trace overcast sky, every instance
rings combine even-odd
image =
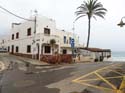
[[[57,28],[60,29],[65,29],[69,31],[72,31],[72,25],[73,20],[77,17],[74,15],[74,11],[75,13],[77,7],[84,1],[82,0],[0,0],[0,5],[14,13],[23,17],[28,18],[32,14],[31,10],[33,10],[37,9],[38,13],[38,14],[52,18],[56,20]],[[114,51],[125,51],[125,27],[121,28],[117,26],[117,24],[124,15],[125,17],[125,0],[97,0],[101,2],[108,11],[105,17],[105,19],[97,18],[97,21],[93,19],[92,21],[91,36],[90,43],[90,47],[109,48],[113,50]],[[14,22],[18,22],[23,21],[11,15],[0,9],[0,35],[7,34],[8,32],[11,27],[11,23]],[[75,33],[77,33],[80,37],[80,43],[83,44],[83,43],[86,44],[87,34],[88,25],[87,21],[87,17],[86,17],[79,19],[75,24]],[[123,21],[125,22],[125,18]]]

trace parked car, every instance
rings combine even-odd
[[[6,53],[7,51],[7,49],[5,48],[0,48],[0,53]]]

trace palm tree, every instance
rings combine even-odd
[[[50,43],[52,46],[52,55],[54,51],[54,46],[56,43],[55,39],[51,39],[50,42]]]
[[[96,18],[96,16],[103,18],[104,18],[104,16],[106,13],[107,9],[103,8],[103,5],[99,2],[97,1],[99,0],[87,0],[89,1],[84,1],[83,4],[82,4],[78,7],[76,12],[75,12],[77,16],[76,20],[75,21],[82,17],[87,16],[88,18],[88,33],[87,44],[86,48],[90,47],[89,46],[90,35],[91,21],[92,16],[95,20]]]

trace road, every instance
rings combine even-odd
[[[18,57],[11,55],[0,55],[0,61],[1,61],[5,64],[6,68],[8,66],[10,62],[14,62],[13,69],[7,69],[1,72],[0,77],[1,78],[0,83],[0,93],[85,93],[83,92],[88,86],[81,84],[76,83],[78,82],[74,82],[72,81],[82,76],[97,70],[111,65],[116,65],[120,63],[103,62],[97,63],[76,63],[72,64],[54,65],[47,65],[43,66],[35,65],[30,65],[30,69],[29,71],[33,73],[27,73],[27,67],[25,67],[25,62],[27,62],[27,59],[23,58],[23,60]],[[15,64],[16,63],[18,64]]]

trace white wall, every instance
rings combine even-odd
[[[59,30],[56,28],[56,24],[55,21],[49,18],[42,16],[43,17],[38,16],[36,20],[37,20],[36,25],[36,35],[35,40],[39,40],[38,39],[40,40],[35,43],[49,43],[51,39],[55,39],[56,40],[56,44],[58,44],[60,48],[61,47],[66,47],[70,48],[71,46],[69,42],[69,37],[74,38],[72,37],[76,37],[75,43],[76,47],[79,43],[78,38],[78,36],[72,34],[74,33]],[[30,21],[28,21],[24,22],[26,21],[23,22],[19,25],[14,25],[14,28],[11,29],[11,34],[9,36],[9,40],[6,45],[9,46],[10,46],[10,50],[11,50],[11,46],[14,45],[14,50],[15,52],[15,47],[18,46],[19,48],[19,53],[29,54],[33,53],[33,47],[32,45],[34,33],[34,22]],[[51,32],[50,31],[50,35],[48,35],[48,36],[44,34],[44,28],[49,28]],[[27,45],[31,45],[31,53],[27,53]],[[30,28],[31,28],[31,36],[27,36],[27,29]],[[64,44],[64,36],[66,36],[68,41],[68,44]],[[16,39],[16,33],[19,32],[19,37],[20,38]],[[67,53],[71,53],[71,49],[67,49]],[[12,40],[12,34],[14,34],[14,40]],[[30,19],[34,19],[33,17]],[[41,51],[40,52],[41,54]]]

